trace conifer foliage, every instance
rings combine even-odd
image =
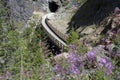
[[[6,15],[9,14],[9,9],[2,4],[4,3],[0,0],[0,33],[0,79],[7,80],[5,79],[14,80],[37,80],[39,76],[38,75],[39,73],[37,72],[41,65],[42,65],[46,62],[45,61],[44,57],[42,53],[42,49],[39,46],[39,42],[41,39],[41,35],[39,31],[41,31],[40,26],[37,26],[35,24],[31,25],[25,29],[22,33],[20,32],[16,29],[11,28],[11,24],[10,21],[12,21],[7,19],[10,17]],[[37,31],[34,27],[35,26],[37,27]],[[14,24],[12,24],[12,27],[14,27]]]
[[[73,43],[74,45],[78,40],[79,36],[77,32],[75,32],[74,28],[72,28],[69,34],[69,36],[67,40],[67,44]]]

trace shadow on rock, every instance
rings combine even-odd
[[[69,32],[73,26],[75,29],[75,30],[79,28],[80,27],[88,26],[94,24],[99,25],[102,20],[106,17],[112,12],[113,12],[115,7],[119,5],[119,0],[87,0],[78,10],[72,18],[70,22],[67,24],[69,24],[68,31]]]

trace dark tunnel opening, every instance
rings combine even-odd
[[[52,1],[53,2],[49,2],[49,8],[51,12],[56,12],[58,10],[59,6],[56,2]]]
[[[38,0],[34,0],[32,1],[36,1]]]

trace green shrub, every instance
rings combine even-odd
[[[79,36],[77,32],[75,32],[74,28],[72,28],[69,34],[69,36],[66,42],[68,43],[66,44],[77,44],[78,42],[78,40]]]

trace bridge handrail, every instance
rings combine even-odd
[[[44,28],[50,36],[51,36],[63,45],[66,46],[66,44],[62,39],[58,37],[59,36],[55,34],[49,27],[46,23],[46,18],[49,16],[54,14],[55,13],[51,13],[44,15],[42,18],[42,24]],[[58,42],[58,44],[59,44],[59,43]]]
[[[68,36],[62,33],[52,26],[48,21],[50,19],[46,18],[46,23],[51,30],[58,36],[63,40],[64,40],[65,43],[67,41],[65,40],[69,37]]]

